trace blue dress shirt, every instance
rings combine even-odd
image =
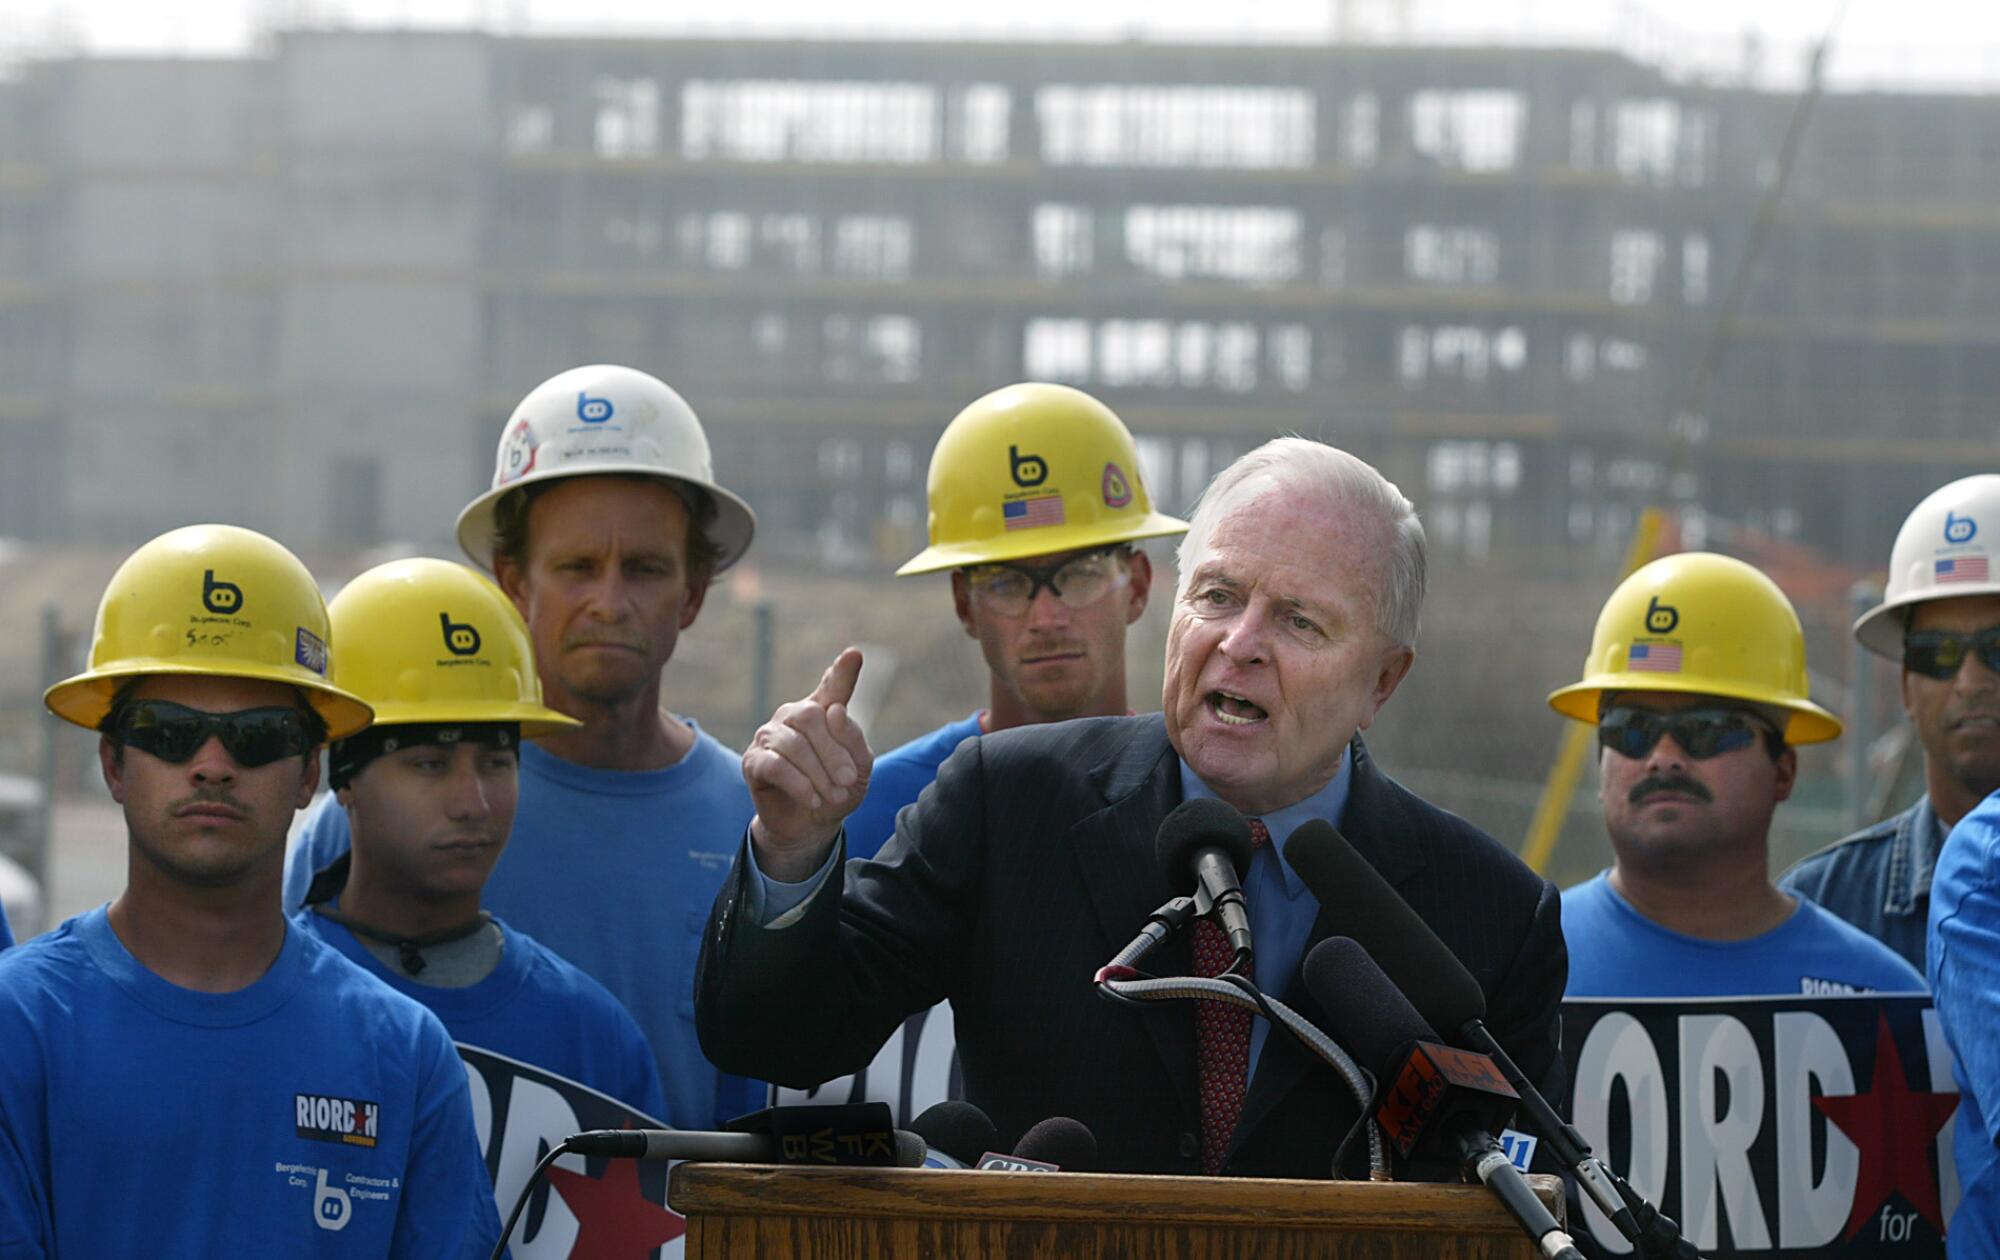
[[[1253,934],[1255,983],[1267,994],[1281,996],[1300,972],[1305,948],[1321,907],[1283,856],[1283,849],[1292,834],[1308,820],[1321,819],[1339,828],[1351,784],[1350,752],[1344,749],[1338,770],[1326,786],[1297,804],[1261,816],[1273,843],[1257,848],[1243,886]],[[1188,800],[1217,796],[1183,760],[1180,764],[1183,797]],[[1271,1027],[1268,1022],[1260,1016],[1253,1020],[1249,1061],[1252,1074]]]

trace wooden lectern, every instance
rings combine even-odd
[[[687,1218],[686,1260],[879,1260],[906,1257],[946,1260],[1088,1260],[1097,1256],[1133,1260],[1313,1260],[1531,1259],[1539,1254],[1520,1228],[1483,1186],[1051,1173],[1011,1173],[871,1168],[815,1168],[683,1163],[672,1170],[668,1202]],[[1563,1212],[1559,1179],[1535,1175],[1529,1181],[1560,1221]]]

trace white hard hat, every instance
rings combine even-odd
[[[495,507],[513,489],[538,482],[581,475],[619,474],[661,477],[688,487],[714,504],[715,514],[704,533],[719,550],[716,571],[726,569],[747,551],[755,530],[755,517],[746,502],[714,481],[710,447],[698,418],[682,397],[662,381],[642,371],[615,365],[589,365],[565,371],[535,387],[516,407],[499,440],[492,488],[468,504],[457,520],[457,537],[467,554],[479,565],[490,568],[493,554]]]
[[[1956,480],[1930,494],[1912,510],[1899,531],[1893,547],[1884,601],[1856,621],[1853,633],[1871,651],[1893,660],[1901,660],[1903,636],[1910,606],[1926,600],[2000,594],[2000,573],[1995,572],[1996,552],[2000,552],[2000,474],[1980,474]]]

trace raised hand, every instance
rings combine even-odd
[[[756,732],[742,758],[743,773],[757,813],[750,827],[759,865],[772,879],[797,883],[820,866],[845,817],[861,803],[872,768],[873,756],[862,731],[847,712],[863,662],[860,651],[849,647],[836,658],[808,697],[781,706]]]

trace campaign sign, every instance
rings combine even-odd
[[[1571,1117],[1587,1143],[1644,1197],[1680,1223],[1683,1235],[1708,1257],[1804,1254],[1834,1258],[1943,1256],[1943,1226],[1957,1206],[1959,1188],[1951,1153],[1951,1122],[1957,1103],[1949,1050],[1927,996],[1571,1000],[1562,1007],[1562,1042],[1572,1084]],[[1604,1254],[1628,1254],[1632,1248],[1595,1206],[1585,1203],[1581,1221]]]
[[[678,1260],[683,1255],[685,1220],[665,1205],[669,1162],[564,1156],[553,1163],[536,1188],[510,1240],[513,1260]],[[663,1123],[585,1086],[514,1059],[460,1043],[458,1048],[467,1070],[477,1131],[503,1224],[537,1163],[561,1140],[586,1129],[667,1128]]]

